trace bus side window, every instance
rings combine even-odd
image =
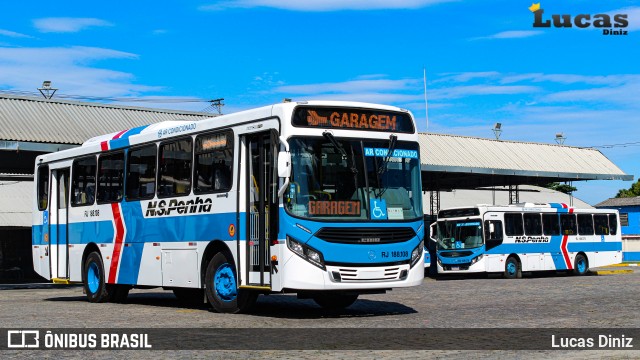
[[[609,224],[610,234],[612,235],[616,235],[617,233],[617,218],[616,214],[609,214]]]
[[[575,235],[577,234],[577,230],[576,217],[574,214],[561,214],[560,217],[561,226],[562,234],[565,235]]]
[[[598,235],[609,235],[609,226],[608,219],[607,215],[603,214],[597,214],[593,216],[595,228],[595,234]]]
[[[505,234],[508,236],[519,236],[524,235],[523,226],[523,219],[521,213],[504,213],[505,229]]]
[[[191,184],[192,142],[192,138],[183,139],[161,144],[160,149],[160,158],[158,184],[158,196],[163,197],[188,195],[191,190]]]
[[[120,202],[123,196],[124,152],[120,151],[112,154],[102,155],[100,156],[98,164],[98,204]]]
[[[195,194],[200,194],[216,192],[225,192],[230,190],[232,186],[233,152],[233,137],[231,131],[226,131],[222,133],[199,135],[196,139],[195,145],[194,182],[193,186]]]
[[[485,239],[487,250],[498,245],[503,242],[502,221],[498,220],[485,220]]]
[[[49,185],[49,169],[48,165],[43,165],[38,167],[37,177],[38,185],[37,190],[37,194],[38,210],[42,211],[47,209],[48,205]]]
[[[542,235],[542,230],[541,215],[538,213],[524,213],[524,226],[526,235],[537,236]]]
[[[577,215],[578,221],[578,233],[581,235],[593,235],[594,231],[593,218],[591,214],[579,214]]]
[[[546,213],[542,214],[543,226],[543,231],[544,235],[553,236],[559,235],[561,234],[558,214],[554,213]]]
[[[72,167],[72,173],[71,202],[72,206],[80,206],[93,205],[95,200],[96,176],[96,171],[97,165],[95,156],[91,156],[74,160]]]
[[[128,152],[127,167],[126,192],[126,197],[127,201],[142,199],[149,199],[153,198],[155,194],[156,172],[156,147],[154,143],[153,145],[133,149]]]

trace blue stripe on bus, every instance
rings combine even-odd
[[[125,246],[123,246],[119,265],[120,270],[119,271],[117,281],[118,284],[126,284],[133,285],[138,283],[138,277],[140,270],[141,260],[144,247],[144,243],[125,243]]]
[[[130,136],[139,134],[139,133],[149,126],[147,125],[142,126],[130,129],[121,135],[118,139],[110,140],[109,145],[111,150],[125,148],[130,146],[129,138]]]

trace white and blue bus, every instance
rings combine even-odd
[[[505,206],[487,205],[446,209],[439,212],[437,222],[432,224],[430,229],[431,239],[437,243],[437,269],[439,274],[452,274],[485,272],[494,273],[503,273],[505,278],[520,278],[524,272],[551,270],[573,271],[577,275],[585,275],[589,268],[603,266],[622,262],[622,246],[618,214],[616,210],[602,209],[576,209],[561,203],[539,204],[525,203]]]
[[[311,298],[324,308],[349,307],[360,294],[379,293],[393,288],[420,285],[424,276],[422,263],[424,238],[418,139],[414,120],[409,111],[394,107],[352,102],[309,101],[283,103],[194,122],[163,122],[90,139],[80,147],[37,157],[35,167],[35,198],[33,218],[33,257],[35,270],[46,279],[66,283],[82,282],[89,302],[123,301],[132,287],[171,289],[179,299],[210,303],[219,312],[241,312],[250,308],[259,294],[295,293],[301,298]]]

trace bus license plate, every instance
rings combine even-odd
[[[459,269],[459,267],[457,266],[453,266],[452,265],[451,270],[456,271],[460,270]]]

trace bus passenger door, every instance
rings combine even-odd
[[[270,245],[277,237],[276,223],[278,206],[277,199],[277,183],[274,172],[274,157],[277,138],[270,132],[261,132],[255,134],[245,135],[242,143],[246,145],[245,158],[245,188],[247,201],[246,222],[246,256],[244,260],[246,285],[270,288],[271,276]]]
[[[51,276],[52,279],[68,279],[69,275],[68,268],[69,268],[68,255],[69,251],[68,244],[68,221],[69,189],[69,179],[70,171],[68,167],[63,169],[52,169],[51,173],[52,185],[52,190],[50,194],[49,235],[50,239],[50,248],[49,252]]]

